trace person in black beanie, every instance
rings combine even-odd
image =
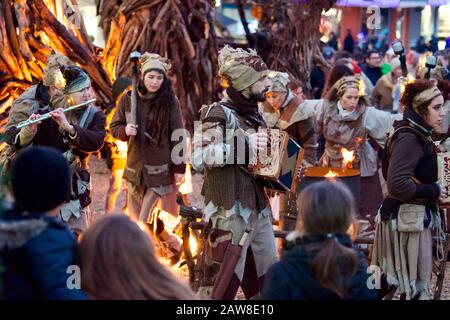
[[[23,212],[28,212],[32,213],[37,212],[43,213],[53,209],[65,202],[68,199],[70,190],[70,178],[67,160],[59,153],[55,149],[47,147],[41,147],[37,148],[33,148],[28,152],[24,152],[21,157],[14,162],[12,170],[11,186],[15,201],[15,208]]]
[[[76,264],[75,256],[77,249],[76,241],[69,229],[55,218],[68,199],[70,191],[70,174],[68,162],[57,150],[47,147],[32,147],[20,152],[13,164],[11,174],[11,187],[14,200],[14,208],[3,213],[0,220],[0,257],[4,270],[2,275],[4,299],[49,299],[53,300],[86,299],[86,295],[77,285],[77,281],[71,281],[72,273],[70,267]]]

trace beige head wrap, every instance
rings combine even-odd
[[[347,89],[350,88],[354,88],[358,90],[360,94],[360,95],[364,95],[364,90],[362,90],[363,83],[362,79],[360,79],[359,75],[354,75],[356,76],[347,76],[342,78],[338,80],[334,86],[337,90],[337,93],[338,97],[342,97]]]
[[[73,65],[73,62],[65,56],[59,53],[55,53],[48,56],[46,63],[46,67],[43,73],[43,84],[46,86],[55,86],[61,89],[65,87],[65,80],[60,70],[60,66]]]
[[[238,91],[241,91],[252,85],[267,75],[268,71],[267,67],[261,57],[257,55],[256,51],[251,49],[247,51],[240,48],[234,49],[229,46],[226,46],[219,51],[218,63],[219,61],[219,76],[227,80],[228,84]]]
[[[414,97],[412,104],[413,109],[417,112],[418,111],[418,107],[427,101],[430,101],[435,98],[442,94],[440,90],[439,90],[437,86],[432,87],[421,92],[421,93]]]
[[[273,71],[269,71],[268,76],[271,81],[271,88],[270,86],[269,92],[284,92],[282,93],[288,92],[288,90],[287,86],[289,82],[289,75],[290,74],[281,72]]]
[[[159,55],[158,54],[145,52],[146,53],[142,54],[140,59],[141,65],[141,73],[142,79],[147,71],[152,69],[156,69],[161,70],[167,76],[167,72],[171,69],[171,65],[168,59],[164,58]]]

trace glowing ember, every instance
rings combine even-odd
[[[329,170],[325,176],[327,178],[333,178],[337,176],[337,173],[335,171]]]
[[[354,153],[354,151],[350,151],[344,148],[342,148],[341,153],[343,157],[343,167],[348,168],[352,168],[352,163],[355,158]]]

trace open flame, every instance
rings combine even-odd
[[[333,178],[337,176],[337,173],[335,171],[331,170],[329,170],[325,176],[327,178]]]
[[[414,83],[415,79],[412,77],[408,75],[405,79],[405,77],[401,77],[399,78],[400,88],[400,93],[402,97],[407,85],[411,83]]]
[[[120,154],[125,156],[126,158],[127,152],[127,142],[116,139],[115,142],[117,146],[117,148]]]
[[[179,187],[179,192],[184,195],[185,195],[189,194],[193,192],[192,180],[191,167],[189,163],[187,164],[186,165],[186,169],[182,184]]]
[[[192,256],[195,256],[197,253],[198,248],[198,244],[193,234],[191,232],[189,239],[189,244],[190,250],[192,254]]]
[[[342,148],[341,151],[341,153],[343,157],[343,166],[346,168],[352,168],[352,162],[355,160],[354,151],[350,151],[344,148]]]
[[[186,195],[192,193],[193,191],[192,181],[191,164],[186,159],[186,167],[184,177],[183,177],[181,185],[179,187],[179,191],[182,195]],[[189,156],[191,153],[191,142],[189,137],[187,137],[187,149]]]

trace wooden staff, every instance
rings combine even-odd
[[[137,93],[138,85],[139,69],[138,65],[141,54],[137,51],[135,51],[130,54],[130,59],[132,63],[133,66],[132,71],[132,85],[133,89],[131,95],[131,115],[130,124],[136,125],[137,123]]]

